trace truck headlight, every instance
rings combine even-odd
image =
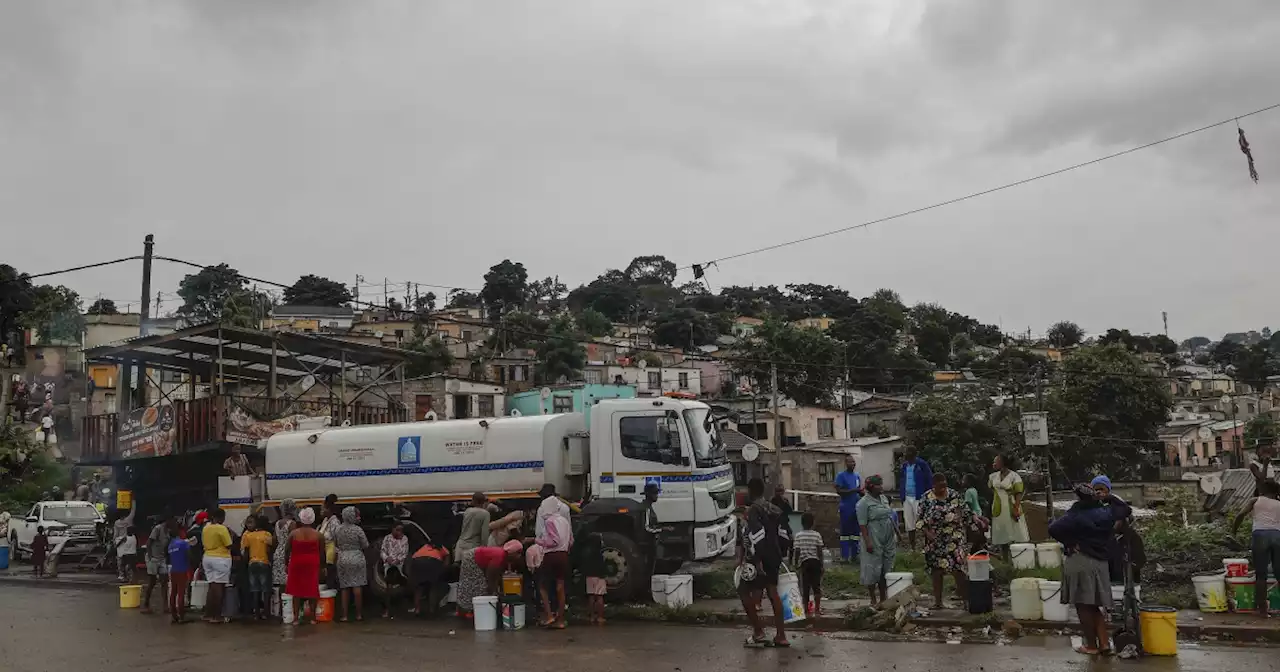
[[[68,531],[64,529],[55,529],[48,531],[47,536],[52,537],[61,537],[68,536]]]
[[[718,537],[715,532],[709,532],[705,534],[706,542],[706,547],[709,549],[718,549],[720,545]]]

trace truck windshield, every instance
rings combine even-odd
[[[93,523],[98,519],[96,508],[89,506],[44,505],[43,518],[47,521],[54,521],[66,524]]]
[[[727,463],[726,451],[718,430],[714,423],[710,422],[710,409],[690,409],[684,411],[684,415],[692,442],[696,466],[705,468],[723,465]]]

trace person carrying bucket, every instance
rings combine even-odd
[[[1053,522],[1049,528],[1049,535],[1064,546],[1066,554],[1063,564],[1061,594],[1061,604],[1075,604],[1081,624],[1083,641],[1077,652],[1092,655],[1109,653],[1110,639],[1107,620],[1101,611],[1113,609],[1109,572],[1109,551],[1116,523],[1131,516],[1132,508],[1103,485],[1080,484],[1074,489],[1078,499],[1064,516]]]
[[[845,470],[836,475],[834,486],[839,497],[840,535],[841,557],[844,562],[851,562],[857,558],[861,539],[856,507],[864,489],[861,476],[856,470],[856,457],[850,454],[845,457]]]
[[[1280,576],[1280,484],[1273,480],[1266,480],[1259,487],[1260,496],[1250,499],[1234,520],[1232,526],[1233,537],[1245,515],[1252,514],[1252,560],[1255,576],[1254,596],[1255,606],[1259,615],[1265,617],[1269,616],[1269,607],[1267,593],[1269,576],[1274,575]]]
[[[753,630],[752,636],[746,642],[746,646],[765,646],[790,647],[785,632],[785,618],[778,589],[779,574],[783,560],[779,543],[778,532],[780,511],[765,498],[765,487],[761,478],[752,478],[748,484],[749,504],[746,515],[746,524],[738,526],[739,533],[736,557],[739,575],[739,594]],[[773,610],[776,632],[773,640],[766,639],[759,613],[759,607],[763,593],[767,594]]]

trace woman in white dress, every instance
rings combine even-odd
[[[991,525],[991,544],[996,547],[1003,547],[1013,543],[1024,543],[1029,541],[1029,534],[1022,508],[1024,488],[1023,482],[1018,473],[1012,470],[1007,457],[999,454],[995,459],[993,465],[995,472],[989,475],[989,485],[993,491]]]

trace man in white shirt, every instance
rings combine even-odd
[[[50,435],[52,434],[54,422],[51,414],[46,413],[41,420],[41,431],[44,443],[48,443]]]

